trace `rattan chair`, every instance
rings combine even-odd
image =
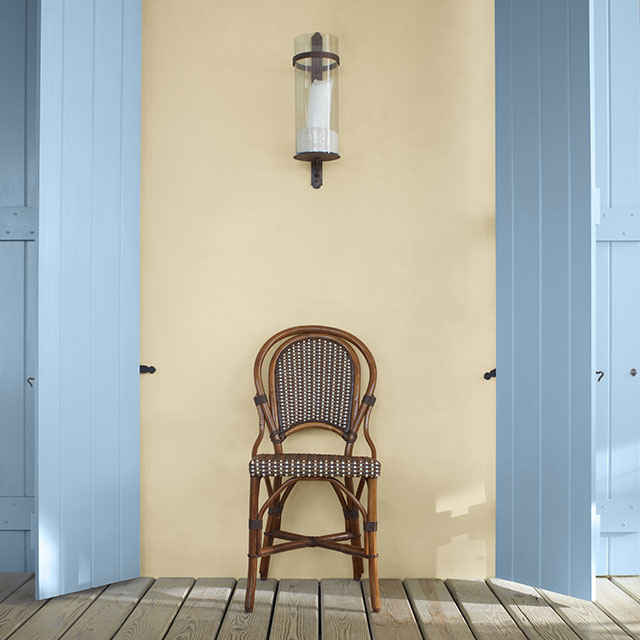
[[[338,551],[352,556],[354,579],[359,580],[363,572],[363,558],[368,560],[372,610],[378,611],[380,607],[377,562],[377,479],[381,470],[369,432],[369,417],[375,401],[376,365],[371,352],[358,338],[342,330],[321,326],[299,326],[281,331],[268,340],[260,350],[255,361],[254,374],[257,393],[254,399],[259,415],[259,434],[254,444],[250,463],[249,556],[245,611],[253,610],[259,557],[261,579],[268,578],[270,557],[275,553],[308,547],[318,547]],[[344,513],[345,531],[319,536],[303,535],[281,530],[283,506],[295,485],[302,481],[326,481],[333,487]],[[339,434],[345,441],[344,455],[283,453],[283,442],[296,432],[310,428],[320,428]],[[352,452],[361,424],[372,457],[353,456]],[[369,374],[365,393],[360,397],[361,369],[358,350],[368,366]],[[274,449],[274,454],[257,454],[265,432],[265,423]],[[268,394],[263,384],[262,371],[267,354],[275,348],[268,367]],[[262,478],[269,496],[260,507],[259,496]],[[364,541],[361,545],[359,515],[363,518]],[[367,489],[367,507],[360,501],[366,483]],[[263,535],[263,515],[268,515]],[[358,485],[354,488],[354,478],[359,478]]]

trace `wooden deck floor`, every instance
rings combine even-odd
[[[141,578],[43,601],[34,600],[34,580],[30,574],[0,574],[0,640],[82,640],[133,639],[156,640],[307,640],[387,640],[597,640],[640,639],[640,577],[598,579],[598,598],[595,604],[498,580],[439,580],[433,579],[381,580],[382,608],[378,614],[368,609],[367,584],[344,579],[260,581],[253,614],[243,612],[245,581],[228,578]]]

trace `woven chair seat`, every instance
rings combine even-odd
[[[380,475],[381,465],[379,461],[371,457],[315,454],[304,454],[293,453],[289,454],[260,454],[251,459],[249,466],[250,476],[257,477],[273,476],[280,477],[353,477],[376,478]]]

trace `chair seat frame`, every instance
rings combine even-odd
[[[267,427],[276,455],[283,453],[282,442],[291,434],[308,428],[322,428],[338,433],[345,441],[344,456],[351,456],[361,425],[373,459],[378,456],[369,432],[369,419],[375,400],[374,392],[377,380],[377,368],[373,356],[364,343],[350,333],[336,328],[317,325],[306,325],[286,329],[276,334],[265,343],[257,355],[254,367],[254,378],[256,389],[255,402],[259,417],[259,433],[252,449],[252,458],[256,456]],[[260,559],[260,579],[265,580],[268,576],[271,556],[278,553],[309,547],[318,547],[343,553],[352,556],[353,578],[359,581],[364,571],[363,561],[368,560],[371,605],[372,611],[380,611],[377,553],[377,478],[360,478],[356,488],[353,477],[346,477],[341,481],[335,477],[284,477],[255,476],[250,478],[248,571],[245,608],[248,613],[253,610],[258,570],[258,559]],[[293,426],[281,424],[277,393],[274,382],[276,365],[283,350],[296,342],[311,339],[324,339],[337,343],[350,354],[353,365],[353,381],[351,411],[347,428],[317,421],[302,422]],[[343,511],[345,522],[345,531],[316,536],[305,535],[282,530],[281,523],[284,506],[296,484],[309,481],[328,482],[334,490]],[[356,349],[361,353],[369,369],[369,378],[365,394],[360,398],[360,366]],[[262,371],[267,354],[279,344],[269,364],[269,398],[265,393]],[[268,498],[260,506],[260,488],[263,479]],[[367,489],[366,507],[363,500],[365,485]],[[263,518],[266,513],[267,522],[263,534]],[[360,532],[360,515],[363,522],[363,533]]]

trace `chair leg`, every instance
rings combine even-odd
[[[275,530],[279,530],[281,525],[281,516],[278,514],[270,514],[268,515],[263,542],[263,546],[270,546],[274,543],[274,539],[266,534],[269,532]],[[268,578],[271,556],[266,556],[261,559],[260,566],[260,576],[261,580],[265,580]],[[276,490],[282,485],[282,477],[275,477],[273,489]],[[280,499],[279,499],[274,507],[280,507],[281,512],[283,504]]]
[[[268,576],[270,560],[270,556],[266,556],[261,558],[260,565],[260,572],[259,570],[261,580],[266,580]],[[274,520],[275,516],[269,515],[267,518],[267,523],[264,531],[271,531],[273,528]],[[272,543],[272,538],[265,533],[263,541],[263,546],[270,546]]]
[[[352,501],[348,501],[348,509],[351,511],[356,513],[356,517],[354,518],[345,517],[345,532],[356,534],[356,536],[351,541],[352,546],[360,546],[361,544],[359,521],[359,517],[357,509],[355,505]],[[353,572],[354,580],[360,580],[364,570],[363,559],[357,556],[352,556]],[[345,477],[345,485],[350,492],[354,493],[353,478]]]
[[[250,613],[253,609],[255,596],[257,572],[257,555],[260,551],[261,529],[257,528],[259,507],[258,505],[259,499],[260,477],[251,477],[250,484],[249,528],[249,550],[248,569],[245,600],[245,611]]]
[[[360,580],[362,575],[364,571],[363,560],[362,558],[357,556],[352,556],[353,564],[354,580]],[[357,518],[352,520],[352,532],[358,535],[352,539],[352,546],[360,546],[361,544],[359,518]]]
[[[365,526],[365,535],[368,536],[368,549],[369,555],[374,556],[369,559],[369,575],[371,602],[371,609],[375,612],[380,611],[380,595],[378,575],[377,550],[377,478],[369,478],[367,482],[368,505],[367,512],[368,520],[370,524]]]
[[[280,529],[280,515],[269,515],[267,519],[267,523],[265,531],[263,546],[269,546],[273,544],[274,539],[266,534],[266,532]],[[265,580],[268,578],[271,556],[266,556],[261,558],[260,567],[260,579]]]

